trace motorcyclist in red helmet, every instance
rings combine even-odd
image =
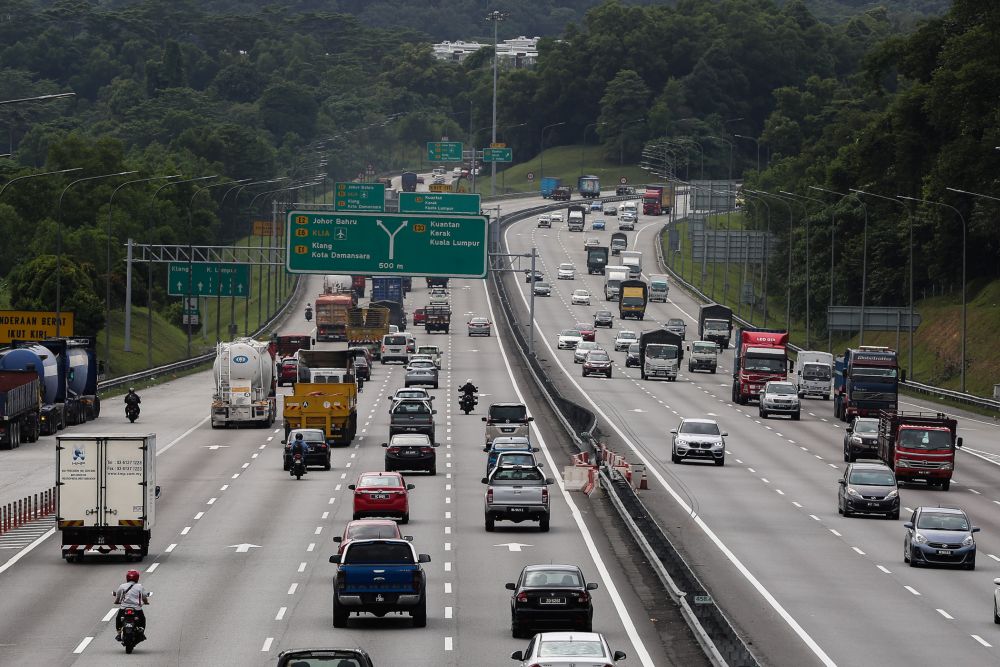
[[[146,622],[142,606],[149,604],[149,594],[139,582],[140,574],[137,570],[129,570],[126,574],[126,580],[113,594],[115,598],[115,604],[119,604],[119,610],[116,619],[116,641],[121,641],[121,629],[125,610],[132,608],[135,612],[136,620],[139,636],[139,641],[143,641],[145,637],[144,631]]]

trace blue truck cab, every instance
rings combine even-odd
[[[898,358],[896,351],[886,347],[870,346],[846,349],[844,355],[834,359],[834,416],[842,421],[851,423],[855,417],[878,417],[883,410],[896,411],[898,406],[898,382],[906,377],[899,377]]]
[[[333,606],[333,627],[344,628],[351,613],[369,613],[381,618],[389,613],[410,613],[414,627],[426,627],[426,576],[421,564],[431,562],[428,554],[417,554],[410,542],[402,539],[370,539],[349,541],[342,554],[331,556],[329,560],[339,566],[334,581]]]

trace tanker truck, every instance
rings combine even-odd
[[[65,427],[65,388],[64,377],[60,375],[58,355],[54,354],[48,349],[36,343],[17,342],[12,349],[7,350],[0,355],[0,369],[15,371],[32,371],[37,374],[41,385],[42,405],[39,417],[39,435],[50,435]]]
[[[40,397],[41,393],[39,376],[33,370],[11,371],[0,370],[0,449],[15,449],[23,442],[28,443],[36,441],[39,436]]]
[[[67,425],[81,424],[97,418],[100,412],[100,401],[97,391],[97,382],[98,374],[96,348],[96,337],[78,337],[74,338],[55,338],[38,341],[38,344],[46,348],[60,359],[60,372],[63,376],[65,399],[65,419]]]
[[[211,428],[219,428],[231,425],[252,424],[265,428],[275,422],[276,413],[274,360],[268,349],[268,343],[248,338],[238,338],[231,342],[218,344],[216,357],[213,367],[215,386],[211,411]]]

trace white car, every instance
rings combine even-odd
[[[614,341],[614,351],[627,351],[630,345],[634,343],[638,343],[638,336],[636,332],[629,330],[620,330]]]
[[[575,266],[570,263],[564,263],[559,265],[557,275],[557,279],[575,280]]]
[[[585,240],[584,245],[584,251],[592,247],[600,247],[600,240],[595,237],[590,237]]]
[[[578,344],[583,341],[581,333],[575,329],[565,329],[560,332],[557,341],[557,345],[558,349],[575,349]]]
[[[537,222],[537,228],[551,228],[551,216],[547,214],[543,214],[538,217]]]
[[[622,231],[633,231],[635,228],[636,217],[632,214],[626,213],[619,217],[619,222],[618,229]]]
[[[571,301],[573,305],[590,305],[591,301],[591,295],[589,291],[585,289],[577,289],[572,293]]]
[[[554,212],[550,214],[550,219],[552,223],[560,223],[564,221],[563,213],[559,212]]]
[[[599,343],[592,341],[581,341],[576,347],[574,351],[574,363],[583,363],[585,360],[588,353],[592,350],[603,350],[603,347]]]
[[[606,639],[600,633],[586,632],[542,632],[534,635],[525,650],[512,652],[511,659],[520,662],[521,667],[527,667],[531,665],[543,665],[554,667],[565,666],[589,667],[593,665],[612,667],[627,658],[623,651],[612,651]]]

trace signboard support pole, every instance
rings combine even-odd
[[[153,316],[153,266],[151,262],[147,264],[148,273],[147,296],[147,307],[148,311],[147,316],[147,368],[153,368],[153,356],[152,352],[153,338],[153,329],[152,324]],[[127,349],[130,348],[130,339],[126,336],[126,343]]]
[[[530,293],[529,316],[528,347],[529,356],[534,357],[535,355],[534,349],[535,295],[534,284],[537,252],[535,247],[532,247],[531,254],[531,274],[532,280]]]
[[[124,351],[131,352],[131,339],[132,273],[133,241],[130,237],[127,242],[126,275],[125,321],[124,347]],[[105,326],[110,328],[110,322],[106,322]]]

